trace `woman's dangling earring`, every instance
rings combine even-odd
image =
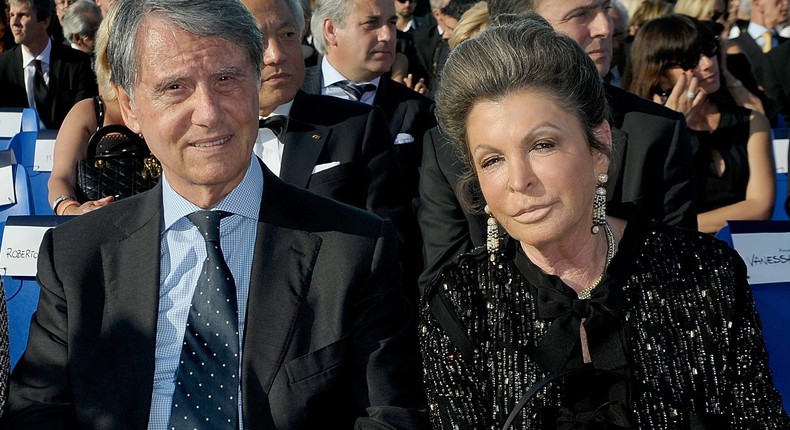
[[[607,191],[605,186],[609,179],[607,173],[600,173],[597,177],[598,182],[596,186],[593,205],[593,216],[591,232],[593,234],[597,234],[600,230],[600,226],[606,225],[606,201]]]
[[[484,209],[486,214],[488,215],[487,226],[487,236],[486,247],[490,257],[489,257],[492,262],[495,260],[497,252],[499,248],[499,244],[500,240],[498,234],[498,225],[496,219],[494,218],[488,205],[486,205]]]

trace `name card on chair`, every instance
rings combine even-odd
[[[55,139],[38,139],[36,142],[34,157],[33,171],[38,171],[51,172],[53,167]]]
[[[790,221],[766,221],[762,222],[756,221],[728,222],[731,230],[733,247],[739,254],[746,264],[750,285],[760,284],[790,282]]]
[[[7,219],[3,234],[0,255],[0,274],[11,276],[36,277],[38,253],[42,238],[46,231],[64,221],[74,217],[37,216],[12,216]]]
[[[11,165],[0,167],[0,206],[10,204],[16,204],[16,197],[14,185],[13,167]]]
[[[788,148],[790,145],[790,139],[784,138],[786,139],[775,139],[773,142],[774,157],[776,170],[776,173],[788,173]]]
[[[0,138],[10,139],[11,138],[20,132],[23,115],[21,111],[16,112],[0,112]]]

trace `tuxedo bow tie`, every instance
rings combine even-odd
[[[271,130],[277,137],[280,142],[282,142],[288,125],[288,117],[281,115],[274,115],[264,119],[259,120],[259,128],[267,128]]]

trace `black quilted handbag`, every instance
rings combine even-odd
[[[124,198],[150,189],[158,182],[161,171],[161,167],[158,161],[150,152],[144,140],[139,136],[123,125],[109,125],[99,129],[91,136],[88,146],[87,159],[79,161],[77,166],[78,182],[78,199],[82,202],[99,199],[108,196],[115,196],[116,200]]]

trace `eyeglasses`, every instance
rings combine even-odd
[[[723,11],[713,11],[711,17],[711,21],[716,22],[721,18],[725,21],[727,21],[729,17],[729,12],[730,11],[727,10]]]
[[[704,55],[709,58],[715,58],[720,52],[720,44],[718,40],[714,39],[703,46],[693,50],[684,57],[677,61],[667,64],[668,68],[676,67],[680,67],[685,71],[693,69],[697,67],[700,61],[701,56]]]
[[[417,1],[415,0],[396,0],[397,2],[402,4],[404,3],[411,2],[409,3],[414,3]]]

